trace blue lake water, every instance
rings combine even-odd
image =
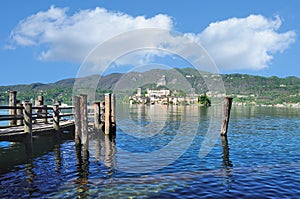
[[[117,123],[117,135],[114,141],[97,132],[90,132],[89,154],[76,147],[72,139],[52,137],[35,137],[31,146],[21,143],[11,143],[4,145],[0,148],[0,194],[2,198],[17,198],[21,197],[44,198],[179,198],[294,198],[300,198],[300,110],[294,109],[259,107],[233,107],[230,120],[227,139],[211,137],[207,155],[200,157],[199,151],[208,135],[207,131],[211,122],[212,108],[194,107],[165,108],[152,106],[145,107],[137,106],[118,108]],[[188,118],[184,115],[195,115]],[[171,143],[175,140],[174,147]]]

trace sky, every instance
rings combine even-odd
[[[109,44],[103,56],[120,48],[120,44],[111,38],[120,38],[120,34],[145,28],[153,28],[174,31],[178,33],[178,37],[168,33],[167,37],[155,37],[153,33],[131,37],[130,41],[123,45],[129,48],[135,42],[145,45],[145,41],[153,49],[163,45],[173,46],[177,53],[179,43],[187,38],[191,41],[203,47],[213,61],[221,73],[242,73],[255,75],[284,77],[289,76],[295,76],[300,77],[299,63],[300,51],[299,31],[300,27],[300,1],[294,0],[285,1],[279,0],[209,0],[150,0],[59,0],[3,0],[0,4],[0,64],[1,70],[0,85],[26,84],[35,82],[50,83],[63,79],[76,77],[80,68],[86,61],[88,56],[101,44]],[[146,65],[152,62],[178,67],[182,66],[183,62],[170,59],[163,53],[156,51],[144,52],[140,51],[125,56],[119,60],[116,72],[126,72],[126,65]],[[107,55],[106,59],[113,59]]]

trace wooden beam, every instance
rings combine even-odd
[[[22,103],[18,103],[17,106],[18,107],[17,112],[17,117],[21,117],[22,118],[23,116],[23,108],[24,108]],[[18,120],[17,121],[17,125],[23,125],[23,119],[20,119]]]
[[[25,102],[24,109],[24,114],[23,112],[24,118],[24,131],[25,133],[29,133],[30,137],[32,136],[32,104],[29,102]]]
[[[111,95],[112,94],[109,93],[105,94],[105,134],[108,135],[110,134],[111,130]]]
[[[74,115],[75,125],[75,143],[76,145],[81,144],[81,124],[80,107],[80,97],[78,96],[73,96]]]
[[[87,95],[82,95],[84,94],[80,95],[80,108],[81,126],[81,142],[84,148],[87,149],[88,147],[88,117],[87,110]]]
[[[16,112],[17,96],[17,91],[9,91],[9,106],[14,107],[13,109],[9,109],[9,114],[14,116],[14,117],[16,116]],[[10,120],[10,125],[16,125],[16,122],[17,124],[15,117],[14,119]]]
[[[94,102],[94,126],[95,128],[99,128],[100,124],[100,102]]]
[[[60,130],[59,121],[59,104],[55,104],[54,106],[53,104],[53,127],[55,131],[59,131]]]

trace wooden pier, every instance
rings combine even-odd
[[[8,110],[9,114],[7,115],[0,115],[0,121],[9,121],[9,126],[0,126],[0,141],[23,141],[26,137],[26,140],[36,136],[62,133],[66,131],[71,132],[75,135],[75,143],[84,145],[88,144],[88,130],[89,126],[88,119],[88,110],[87,95],[74,96],[73,101],[74,106],[62,106],[59,102],[54,104],[51,106],[44,105],[44,97],[39,95],[33,107],[30,101],[24,101],[22,104],[17,98],[17,91],[9,91],[9,106],[0,106],[0,109]],[[106,135],[110,135],[115,134],[114,101],[114,94],[105,94],[105,102],[94,102],[94,109],[90,112],[94,115],[92,128],[103,130]]]
[[[0,129],[0,141],[11,141],[13,142],[18,141],[22,141],[30,136],[27,132],[24,131],[24,127],[22,126],[15,126],[7,128],[3,129]],[[33,124],[32,127],[32,137],[36,136],[49,135],[56,133],[53,128],[53,124],[49,123],[47,124]],[[74,121],[61,121],[60,123],[60,127],[62,131],[73,131],[74,127]]]

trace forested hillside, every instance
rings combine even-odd
[[[300,79],[296,77],[288,77],[284,78],[255,76],[243,74],[222,74],[221,77],[224,83],[227,95],[232,95],[235,102],[240,102],[265,104],[300,103]],[[126,85],[131,89],[135,89],[134,85],[142,85],[149,86],[158,81],[164,75],[167,81],[166,87],[173,89],[175,88],[175,83],[178,85],[183,82],[194,88],[197,93],[202,93],[207,91],[207,86],[203,86],[205,83],[203,76],[207,78],[214,78],[215,74],[206,73],[197,71],[195,69],[190,68],[163,70],[157,69],[144,72],[133,72],[125,74],[116,73],[105,76],[94,75],[80,79],[87,84],[92,81],[100,80],[98,84],[97,93],[99,96],[104,93],[113,90],[120,81],[125,81],[124,79],[129,78],[132,85]],[[71,103],[72,89],[76,78],[71,78],[48,84],[35,83],[24,85],[0,86],[0,99],[8,99],[7,90],[14,90],[18,91],[18,98],[24,100],[36,99],[37,95],[41,94],[51,103],[52,99],[60,100],[66,103]],[[184,92],[184,85],[182,89]]]

